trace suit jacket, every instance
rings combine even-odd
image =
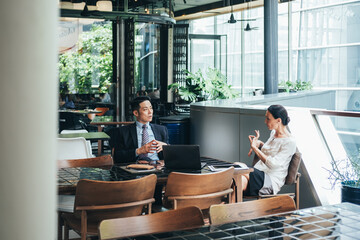
[[[138,147],[138,142],[136,128],[136,123],[129,125],[120,127],[115,129],[111,137],[113,138],[110,145],[114,146],[114,162],[119,163],[136,162],[137,158],[135,152]],[[168,131],[166,127],[161,125],[153,124],[150,123],[150,126],[154,134],[155,140],[161,141],[167,143],[168,143]],[[159,159],[163,159],[162,152],[158,153]]]

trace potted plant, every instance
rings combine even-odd
[[[294,82],[287,80],[289,81],[283,81],[279,83],[279,92],[295,92],[303,90],[311,90],[313,87],[311,82],[297,80]]]
[[[174,83],[169,85],[168,89],[173,91],[180,99],[185,101],[188,103],[199,101],[221,99],[237,98],[238,94],[235,90],[231,88],[231,85],[227,84],[227,80],[225,76],[217,69],[213,68],[208,68],[204,77],[201,69],[194,73],[187,70],[183,70],[187,75],[187,77],[184,84],[180,83]]]
[[[344,159],[338,160],[333,160],[331,163],[332,169],[329,170],[330,176],[329,178],[332,182],[333,186],[340,181],[341,185],[342,202],[351,202],[356,204],[360,204],[360,151],[357,153]]]

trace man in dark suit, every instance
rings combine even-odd
[[[168,144],[168,132],[165,126],[150,123],[153,117],[153,110],[149,97],[145,96],[135,98],[132,102],[131,106],[133,113],[136,118],[136,123],[118,128],[118,130],[115,134],[113,142],[114,146],[114,162],[119,163],[131,162],[146,163],[156,161],[163,158],[162,153],[162,146]],[[146,131],[148,142],[143,145],[143,132]]]

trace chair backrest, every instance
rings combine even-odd
[[[288,174],[285,180],[285,184],[289,185],[294,183],[296,182],[298,170],[302,159],[302,155],[298,150],[298,148],[296,148],[296,151],[292,157],[291,161],[290,162],[288,170]]]
[[[288,169],[288,173],[286,177],[285,182],[286,185],[290,185],[296,182],[296,178],[301,161],[302,157],[302,155],[299,151],[297,147],[296,150],[296,151],[293,155],[290,161]],[[253,167],[259,160],[258,156],[255,154],[252,165]]]
[[[282,195],[275,197],[269,198],[251,201],[227,204],[212,205],[209,210],[210,216],[210,221],[212,225],[217,225],[239,221],[257,218],[268,215],[276,214],[296,210],[294,200],[290,196],[286,195]]]
[[[171,172],[168,177],[164,195],[165,201],[179,197],[184,199],[177,199],[177,206],[172,206],[173,208],[189,206],[197,206],[201,209],[207,209],[210,205],[220,203],[223,196],[215,197],[216,193],[223,192],[228,190],[232,190],[231,188],[234,172],[234,168],[232,167],[230,168],[219,172],[204,174],[191,174],[187,173]],[[184,198],[189,197],[186,199]]]
[[[201,210],[194,206],[189,207],[147,215],[133,217],[112,219],[102,221],[99,226],[99,236],[101,240],[106,240],[138,236],[157,233],[192,229],[202,227],[204,224],[203,216]]]
[[[134,216],[142,214],[143,206],[155,200],[153,199],[157,178],[155,174],[152,174],[138,179],[122,181],[99,181],[83,179],[78,182],[76,190],[74,209],[75,217],[81,218],[81,209],[93,209],[97,211],[88,211],[87,216],[89,220],[98,221],[106,219],[124,217]]]
[[[76,159],[72,159],[58,160],[57,162],[57,166],[59,169],[61,168],[65,168],[84,167],[97,167],[112,166],[113,164],[113,160],[111,156],[112,155],[103,155],[101,156],[92,158]]]
[[[57,138],[57,160],[74,159],[90,158],[93,157],[91,149],[88,142],[83,137],[79,137],[77,138]]]
[[[101,113],[96,113],[96,116],[102,116],[110,109],[106,107],[96,107],[95,110],[97,111],[101,111]]]

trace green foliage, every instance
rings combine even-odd
[[[191,102],[206,100],[227,99],[235,98],[239,95],[234,91],[236,90],[231,89],[231,85],[227,85],[227,79],[218,69],[208,68],[205,76],[205,78],[200,68],[197,72],[193,73],[187,70],[183,70],[187,75],[185,85],[181,85],[178,83],[174,83],[168,86],[168,89],[173,91],[182,99],[186,101]]]
[[[298,80],[294,82],[290,81],[283,81],[279,83],[279,87],[283,88],[287,91],[285,92],[294,92],[304,90],[311,90],[313,87],[311,82],[301,81],[302,80]]]
[[[108,90],[107,86],[111,84],[112,76],[113,72],[112,67],[113,62],[112,49],[112,26],[110,22],[105,24],[93,24],[91,30],[82,34],[78,43],[77,43],[79,51],[73,52],[67,52],[59,56],[59,64],[58,62],[60,86],[65,86],[59,91],[64,94],[67,89],[71,92],[82,93],[91,93],[91,86],[94,84],[98,84],[101,93],[109,91]]]

